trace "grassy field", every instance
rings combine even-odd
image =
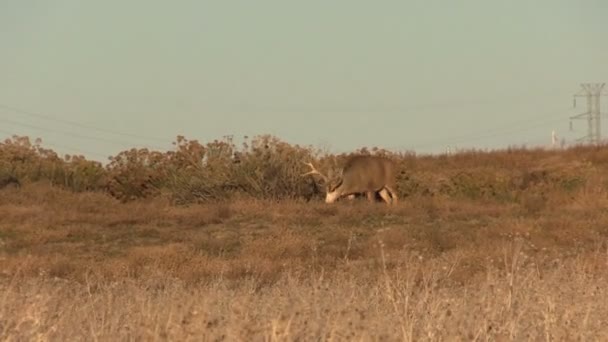
[[[408,196],[395,207],[358,200],[327,205],[320,201],[270,200],[246,198],[178,206],[161,197],[123,203],[103,193],[85,192],[76,193],[41,183],[0,189],[0,340],[239,340],[246,341],[373,340],[377,341],[464,340],[608,340],[608,248],[608,192],[601,182],[588,182],[572,192],[530,193],[515,202],[443,196]]]

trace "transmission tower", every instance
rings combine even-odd
[[[587,111],[583,113],[570,117],[570,130],[573,130],[572,120],[577,119],[586,119],[588,124],[588,131],[586,136],[577,139],[577,141],[585,141],[592,144],[599,144],[601,141],[601,123],[600,118],[602,114],[600,110],[600,97],[608,95],[602,91],[606,83],[585,83],[581,85],[582,89],[573,96],[573,107],[576,107],[576,97],[585,97],[587,101]]]

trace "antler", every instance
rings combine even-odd
[[[301,175],[302,176],[316,174],[322,177],[325,182],[329,181],[328,180],[328,177],[318,171],[311,162],[305,162],[303,161],[304,164],[309,166],[311,169],[312,170],[308,172]]]

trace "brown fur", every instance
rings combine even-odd
[[[359,193],[376,193],[385,188],[396,201],[397,197],[395,190],[396,188],[396,167],[395,162],[385,157],[366,155],[358,155],[350,158],[344,165],[341,177],[337,183],[329,185],[328,189],[328,193],[338,191],[338,197],[341,197]]]

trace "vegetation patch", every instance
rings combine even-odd
[[[317,180],[300,175],[307,170],[301,161],[313,160],[319,168],[335,171],[348,155],[330,155],[268,137],[256,137],[247,145],[236,149],[229,140],[202,144],[179,137],[174,152],[131,150],[118,154],[105,167],[79,157],[60,156],[22,137],[0,143],[0,176],[18,178],[20,185],[0,187],[0,339],[7,340],[167,340],[314,340],[325,339],[350,340],[606,340],[606,305],[608,213],[608,165],[603,148],[548,150],[471,151],[447,156],[422,156],[364,148],[356,153],[385,154],[396,160],[403,171],[399,174],[400,201],[395,205],[368,202],[365,198],[326,204]]]

